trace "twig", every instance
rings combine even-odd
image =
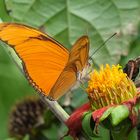
[[[57,101],[51,101],[46,97],[42,94],[39,93],[39,95],[42,100],[43,102],[44,100],[44,102],[54,114],[62,123],[66,122],[66,121],[69,117],[70,116],[66,113],[68,112],[65,112],[63,108],[59,105]]]

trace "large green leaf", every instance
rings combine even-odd
[[[140,56],[140,48],[139,50],[140,46],[140,24],[138,27],[138,36],[134,37],[132,41],[129,45],[128,54],[130,55],[124,56],[123,55],[120,63],[123,65],[125,65],[128,61],[129,60],[133,60]]]
[[[5,21],[10,21],[11,19],[11,18],[8,14],[8,10],[6,8],[6,4],[4,0],[0,0],[0,19],[4,20]]]
[[[77,38],[84,34],[88,34],[90,38],[90,56],[95,49],[96,49],[108,38],[115,32],[118,32],[118,35],[106,43],[105,47],[96,53],[93,57],[96,65],[107,63],[117,63],[120,59],[121,55],[125,56],[132,52],[132,56],[135,56],[135,53],[139,54],[138,47],[139,49],[139,42],[133,45],[130,45],[130,43],[134,38],[137,34],[137,25],[140,19],[139,12],[140,7],[139,0],[101,0],[103,1],[93,0],[88,1],[86,0],[0,0],[0,21],[18,22],[30,25],[40,29],[48,33],[67,47],[70,48]],[[7,121],[9,110],[14,102],[26,94],[33,92],[32,89],[16,66],[11,60],[9,56],[9,50],[5,49],[5,51],[0,45],[0,111],[0,123],[1,121],[0,130],[0,139],[3,139],[7,137]],[[72,103],[72,107],[75,107],[83,102],[84,102],[83,97],[80,96],[83,99],[74,98]],[[77,97],[81,94],[77,94]],[[134,50],[133,46],[136,48]]]
[[[80,36],[84,34],[89,34],[91,41],[91,47],[90,51],[91,53],[108,38],[115,32],[118,32],[118,35],[109,41],[102,50],[93,56],[95,63],[99,64],[104,63],[117,63],[119,60],[122,54],[126,55],[128,51],[128,45],[131,39],[130,38],[134,33],[137,27],[136,26],[139,20],[139,0],[132,0],[134,1],[128,0],[123,1],[121,0],[104,0],[100,1],[94,0],[87,1],[87,0],[45,0],[29,0],[31,1],[23,0],[6,0],[7,9],[12,12],[9,13],[13,19],[13,21],[17,21],[21,22],[37,27],[43,27],[43,29],[53,36],[58,40],[64,44],[65,46],[70,47],[76,39]]]

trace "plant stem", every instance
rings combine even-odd
[[[64,111],[64,109],[59,105],[57,101],[51,101],[41,93],[41,94],[38,95],[41,97],[42,101],[44,101],[44,102],[54,114],[62,123],[65,123],[66,121],[69,117],[68,113]]]
[[[57,101],[51,101],[41,93],[41,95],[39,92],[39,95],[42,100],[47,106],[48,108],[49,106],[49,108],[60,121],[60,122],[65,123],[69,117],[68,113],[66,112],[65,111],[58,103]],[[85,140],[85,139],[81,133],[78,137],[79,140]]]

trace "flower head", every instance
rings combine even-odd
[[[91,73],[90,79],[89,81],[87,90],[92,108],[94,110],[107,106],[112,105],[117,105],[128,100],[133,98],[137,95],[137,91],[135,86],[133,82],[127,77],[127,74],[123,73],[123,71],[120,65],[115,66],[114,64],[111,68],[107,63],[106,67],[101,66],[100,70],[98,73],[95,69],[93,73]]]
[[[17,103],[15,105],[12,109],[10,114],[9,121],[9,132],[10,136],[12,136],[18,138],[22,138],[27,134],[32,135],[36,135],[37,129],[41,126],[45,124],[44,114],[46,109],[47,109],[46,107],[39,98],[33,97],[29,97],[24,100],[20,101]]]
[[[89,99],[89,103],[86,104],[81,107],[74,112],[67,121],[66,123],[69,128],[69,130],[68,134],[69,134],[75,138],[79,131],[82,129],[89,135],[94,137],[96,135],[92,135],[93,131],[93,129],[96,134],[98,133],[98,126],[101,122],[103,127],[109,128],[110,132],[114,128],[119,127],[120,131],[120,135],[123,134],[121,137],[123,140],[123,136],[127,137],[128,133],[128,131],[129,133],[131,128],[135,127],[138,121],[138,118],[140,110],[140,106],[139,102],[140,98],[140,89],[136,88],[136,87],[132,80],[128,78],[127,74],[123,72],[123,71],[120,65],[113,65],[111,68],[107,63],[106,67],[102,66],[101,65],[100,70],[99,72],[95,70],[90,74],[90,79],[86,91],[88,94]],[[125,134],[121,132],[121,128],[126,129],[126,133]]]

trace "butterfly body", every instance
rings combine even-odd
[[[22,61],[24,70],[26,74],[26,76],[29,81],[38,91],[43,93],[44,94],[49,98],[56,100],[62,96],[64,94],[74,85],[77,80],[77,76],[79,72],[82,72],[85,67],[86,67],[88,59],[89,45],[89,40],[87,36],[83,36],[77,40],[70,51],[68,51],[65,47],[55,40],[46,34],[43,33],[31,27],[25,25],[13,23],[0,23],[0,40],[1,40],[6,43],[14,49],[19,57]]]

